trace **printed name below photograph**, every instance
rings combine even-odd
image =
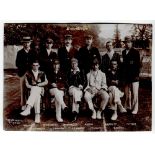
[[[152,24],[122,23],[83,23],[79,24],[73,23],[4,23],[4,77],[3,128],[7,131],[104,131],[152,131],[152,76],[151,72],[152,68],[151,64],[152,58]]]

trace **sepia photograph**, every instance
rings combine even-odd
[[[4,85],[3,98],[3,128],[7,131],[80,131],[84,132],[109,131],[113,132],[130,131],[152,131],[152,41],[152,28],[152,24],[140,23],[4,23],[4,34],[3,38],[4,44],[3,50],[4,58],[4,74],[3,81]]]

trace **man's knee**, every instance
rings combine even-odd
[[[109,100],[112,101],[113,99],[113,95],[110,91],[109,93]]]
[[[109,96],[107,92],[103,90],[100,90],[100,96],[102,100],[108,101],[109,100]]]
[[[74,93],[75,95],[75,90],[76,92],[75,88],[70,88],[69,91],[69,95],[72,96],[73,96]]]
[[[39,87],[34,86],[31,88],[31,92],[37,93],[38,95],[41,94],[41,88]]]
[[[84,99],[87,101],[91,99],[91,95],[87,90],[84,95]]]
[[[115,90],[116,88],[116,86],[110,86],[109,89],[111,90]]]
[[[55,96],[55,95],[57,92],[58,91],[54,88],[52,89],[50,89],[49,92],[51,96]]]

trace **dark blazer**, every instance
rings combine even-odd
[[[79,63],[79,68],[84,70],[84,71],[86,74],[90,71],[92,62],[96,57],[100,63],[101,61],[101,59],[100,54],[97,48],[96,47],[92,47],[88,50],[86,46],[85,46],[81,48],[80,49],[77,54],[77,56]]]
[[[48,81],[47,81],[45,73],[42,71],[38,71],[38,76],[36,80],[33,73],[30,69],[30,71],[26,72],[25,76],[26,78],[26,82],[28,82],[28,85],[35,86],[38,84],[40,84],[40,86],[44,86],[48,84]]]
[[[128,54],[126,54],[126,49],[123,51],[122,52],[123,61],[122,68],[122,78],[123,82],[125,82],[129,83],[139,81],[139,76],[141,64],[140,63],[140,55],[138,51],[136,49],[132,48],[131,48]]]
[[[77,54],[77,50],[73,47],[72,47],[69,52],[67,51],[66,47],[61,47],[60,49],[59,47],[58,53],[58,57],[60,61],[60,65],[61,69],[64,73],[67,73],[71,68],[71,60],[72,58],[76,58],[78,56],[76,56]]]
[[[107,73],[109,68],[110,68],[111,61],[113,60],[117,61],[118,65],[118,68],[120,68],[120,55],[117,53],[115,51],[111,60],[110,59],[107,53],[104,55],[102,57],[101,70],[105,73]]]
[[[28,53],[24,51],[26,50],[22,49],[18,51],[16,59],[16,62],[15,62],[18,69],[18,74],[21,78],[31,67],[31,66],[33,59],[32,53],[31,49]]]
[[[67,85],[66,80],[66,78],[63,72],[59,71],[58,72],[57,74],[53,71],[50,76],[49,79],[49,89],[54,88],[51,84],[53,83],[57,84],[57,88],[61,90],[65,89]]]
[[[40,58],[40,51],[42,50],[38,49],[32,48],[32,56],[33,60],[39,60]]]
[[[49,76],[52,69],[53,71],[53,60],[57,58],[58,58],[57,53],[56,52],[52,52],[51,50],[51,52],[48,56],[48,54],[46,49],[45,49],[41,51],[40,54],[39,58],[40,64],[40,69],[45,72],[46,76],[47,74],[47,79]]]
[[[72,86],[79,87],[79,85],[82,85],[83,87],[84,88],[86,84],[86,78],[84,72],[85,71],[79,71],[81,70],[78,71],[74,74],[72,70],[69,72],[68,71],[67,77],[67,81],[68,87]]]
[[[107,83],[108,87],[111,86],[118,86],[116,87],[120,86],[120,73],[118,69],[114,74],[110,69],[109,69],[107,73],[106,74]],[[114,81],[118,80],[118,84],[112,82],[113,79]]]

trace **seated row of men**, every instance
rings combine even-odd
[[[39,70],[39,61],[37,60],[33,62],[32,66],[32,70],[28,71],[25,75],[25,81],[26,87],[30,89],[30,95],[27,101],[25,110],[20,115],[26,116],[30,114],[32,106],[35,110],[35,122],[40,124],[40,103],[41,95],[43,95],[45,89],[43,88],[47,85],[50,94],[54,99],[55,106],[56,110],[56,120],[59,122],[63,122],[62,114],[62,110],[66,110],[68,108],[64,100],[64,91],[68,91],[69,95],[73,97],[72,104],[72,115],[70,116],[72,120],[76,120],[77,116],[79,112],[79,107],[83,96],[89,108],[92,112],[91,119],[102,119],[104,116],[104,111],[109,102],[110,108],[114,111],[111,120],[117,120],[117,106],[121,112],[126,112],[126,109],[123,108],[120,98],[125,94],[118,89],[119,81],[117,67],[117,61],[111,61],[111,67],[108,74],[107,81],[106,76],[99,68],[99,61],[96,59],[94,59],[91,65],[91,69],[87,76],[87,80],[83,71],[79,69],[78,64],[78,60],[75,58],[71,58],[71,68],[70,72],[68,72],[66,77],[60,69],[60,63],[58,59],[55,59],[53,65],[53,71],[47,81],[46,76],[44,72]],[[98,108],[95,108],[92,100],[95,96],[100,99],[97,104]]]

